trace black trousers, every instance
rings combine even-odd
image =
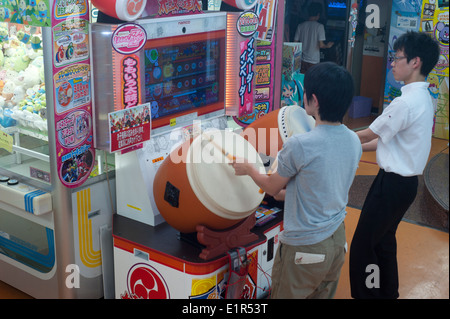
[[[351,243],[350,254],[350,278],[351,294],[353,298],[370,299],[376,298],[389,299],[394,299],[399,297],[398,289],[399,285],[398,280],[396,230],[405,213],[415,199],[417,192],[418,180],[417,176],[404,177],[394,173],[388,173],[381,168],[368,193],[362,209],[360,218]]]

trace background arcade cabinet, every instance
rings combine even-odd
[[[346,65],[348,41],[347,43],[348,25],[348,20],[351,4],[350,0],[286,0],[285,25],[287,29],[285,32],[286,40],[292,42],[294,38],[297,26],[308,19],[308,5],[312,2],[317,2],[322,4],[323,11],[320,17],[319,22],[323,24],[325,28],[326,38],[326,42],[334,42],[334,45],[328,49],[321,49],[321,61],[331,61],[344,66]]]
[[[336,1],[329,0],[325,1],[326,13],[326,18],[327,18],[325,26],[326,38],[328,42],[334,42],[333,48],[322,50],[323,57],[322,61],[331,61],[336,63],[339,65],[346,65],[347,50],[348,44],[347,40],[348,28],[349,23],[348,23],[347,19],[349,11],[350,1],[344,0]]]
[[[176,221],[167,224],[154,196],[164,197],[162,201],[173,206],[182,205],[185,188],[172,179],[157,183],[158,174],[170,160],[170,154],[176,154],[176,148],[191,144],[210,151],[213,156],[223,161],[225,144],[227,136],[239,136],[227,130],[227,115],[229,111],[225,106],[225,58],[228,54],[226,44],[226,32],[235,30],[227,28],[227,15],[224,11],[171,17],[140,19],[132,23],[146,32],[146,40],[141,49],[127,54],[120,53],[112,45],[116,31],[121,25],[98,23],[91,26],[92,31],[95,116],[97,147],[111,152],[110,124],[108,114],[127,109],[123,98],[127,89],[123,75],[125,71],[123,60],[132,58],[136,78],[134,90],[138,92],[136,104],[148,104],[152,118],[151,139],[133,149],[116,150],[115,154],[116,172],[117,213],[113,218],[115,291],[117,298],[201,298],[240,297],[244,291],[247,298],[256,298],[267,294],[270,286],[270,277],[267,273],[271,266],[278,241],[276,236],[281,229],[281,216],[253,233],[253,237],[244,250],[237,248],[233,254],[236,264],[231,264],[234,274],[230,275],[229,258],[224,250],[220,255],[200,256],[204,247],[192,236],[184,234],[193,230],[177,229]],[[206,172],[195,168],[190,171],[198,182],[196,186],[208,192],[192,210],[204,203],[219,206],[223,204],[204,198],[213,197],[209,191],[219,185],[205,186],[200,175]],[[237,291],[226,290],[227,284],[236,280],[244,285]],[[218,149],[209,139],[213,134],[221,134],[213,140],[220,144]],[[170,169],[160,175],[166,178],[174,169]],[[254,188],[253,192],[261,201],[262,195]],[[158,196],[156,188],[161,186],[163,195]],[[242,218],[235,218],[234,224],[239,223]],[[253,209],[245,209],[251,216]],[[152,290],[156,286],[165,289]],[[224,167],[229,168],[228,164],[220,163]],[[208,182],[214,181],[211,175]],[[230,177],[229,171],[224,176]],[[207,134],[208,138],[202,139]]]

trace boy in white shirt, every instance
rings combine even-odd
[[[367,129],[357,132],[362,144],[363,151],[376,151],[377,162],[380,169],[367,195],[351,245],[350,254],[350,272],[351,292],[353,298],[374,298],[393,299],[398,298],[398,273],[396,253],[396,240],[395,235],[398,225],[417,195],[418,175],[422,174],[428,159],[431,146],[433,119],[435,111],[425,78],[437,63],[440,54],[438,45],[428,34],[409,31],[398,38],[394,44],[395,56],[391,58],[393,75],[397,81],[402,81],[406,84],[401,89],[402,95],[394,99],[378,118]],[[367,266],[379,269],[379,284],[367,285],[366,281],[371,272],[367,272]]]

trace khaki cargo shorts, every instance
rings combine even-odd
[[[332,236],[316,244],[303,246],[292,246],[280,243],[275,258],[272,273],[272,284],[271,299],[292,299],[315,298],[320,299],[333,298],[336,290],[341,270],[345,260],[346,243],[344,222],[342,223]]]

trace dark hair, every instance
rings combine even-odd
[[[427,76],[435,66],[439,59],[440,51],[438,43],[434,40],[428,34],[421,32],[408,31],[400,36],[395,42],[393,47],[394,51],[403,50],[409,64],[411,59],[418,57],[421,59],[422,63],[421,70],[420,70],[422,75]]]
[[[304,90],[308,101],[310,101],[313,94],[316,96],[319,104],[319,113],[321,120],[333,122],[342,122],[344,116],[351,103],[354,93],[354,88],[353,79],[350,73],[343,67],[331,62],[324,62],[315,65],[308,69],[305,75],[304,82]]]
[[[316,2],[312,2],[308,7],[308,11],[309,17],[312,17],[317,16],[317,15],[322,13],[323,8],[321,4]]]

